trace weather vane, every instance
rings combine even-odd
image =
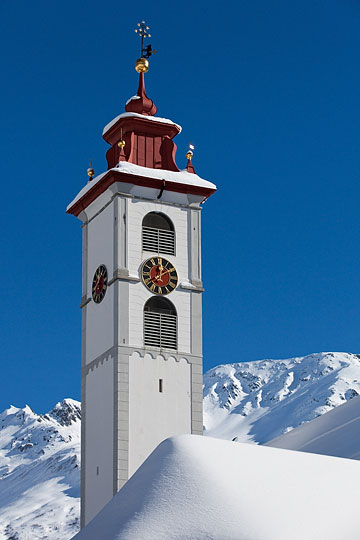
[[[150,30],[149,26],[147,26],[144,20],[140,22],[142,23],[137,23],[137,28],[135,29],[135,33],[137,33],[141,38],[141,57],[144,58],[150,58],[150,56],[156,53],[158,52],[152,48],[151,44],[148,45],[144,47],[144,39],[149,37],[150,39],[151,35],[148,31]]]
[[[191,160],[194,154],[194,152],[195,146],[190,142],[189,141],[188,150],[186,156],[188,160]]]

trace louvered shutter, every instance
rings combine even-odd
[[[175,255],[175,232],[170,230],[160,229],[144,226],[142,228],[142,250],[147,251],[158,253],[162,253],[171,255]]]
[[[152,346],[177,350],[177,316],[171,314],[159,313],[148,311],[144,311],[144,344],[147,346]]]

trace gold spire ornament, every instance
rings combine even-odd
[[[92,160],[89,161],[89,166],[87,170],[87,174],[89,178],[89,181],[92,181],[94,176],[94,169],[92,167]]]
[[[138,59],[137,58],[135,65],[135,70],[139,73],[145,73],[148,71],[149,67],[149,63],[147,59],[142,57]]]
[[[186,155],[188,162],[187,160],[186,170],[187,172],[195,174],[195,170],[193,165],[192,162],[192,158],[194,154],[193,150],[195,149],[194,145],[190,143],[189,142],[189,147],[187,152]]]
[[[148,58],[158,51],[154,50],[150,44],[144,47],[144,39],[152,36],[148,31],[150,28],[146,24],[144,20],[140,22],[142,23],[137,23],[137,27],[135,31],[141,38],[141,57],[136,60],[135,66],[135,70],[139,73],[145,73],[149,70],[149,65]]]
[[[126,144],[124,139],[123,138],[123,131],[121,127],[120,134],[120,139],[118,143],[118,147],[122,150],[125,146],[125,144]]]

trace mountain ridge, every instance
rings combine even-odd
[[[341,404],[360,394],[360,355],[348,353],[325,352],[287,359],[268,360],[268,359],[251,362],[226,364],[208,370],[204,375],[204,435],[228,439],[235,439],[242,442],[254,442],[262,444],[281,435],[286,432],[327,412]]]
[[[38,415],[27,405],[22,409],[10,405],[0,416],[0,537],[7,540],[50,539],[71,538],[79,527],[80,468],[80,418],[81,414],[80,403],[69,398],[56,404],[54,408],[46,414]]]

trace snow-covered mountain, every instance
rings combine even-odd
[[[346,353],[322,353],[286,360],[266,360],[217,366],[204,375],[204,413],[205,435],[239,441],[265,443],[296,427],[317,417],[360,394],[360,356]],[[0,540],[66,540],[75,535],[79,527],[80,441],[80,403],[67,398],[46,415],[37,415],[27,405],[23,410],[12,406],[0,415]]]
[[[22,409],[12,406],[0,415],[0,539],[5,540],[65,540],[70,538],[79,530],[80,462],[80,403],[71,399],[65,399],[46,415],[36,415],[28,405]]]
[[[264,360],[247,363],[225,364],[209,370],[204,376],[204,417],[205,435],[244,442],[254,442],[262,444],[275,438],[292,429],[321,415],[360,394],[360,355],[345,353],[334,353],[328,352],[284,360]]]

